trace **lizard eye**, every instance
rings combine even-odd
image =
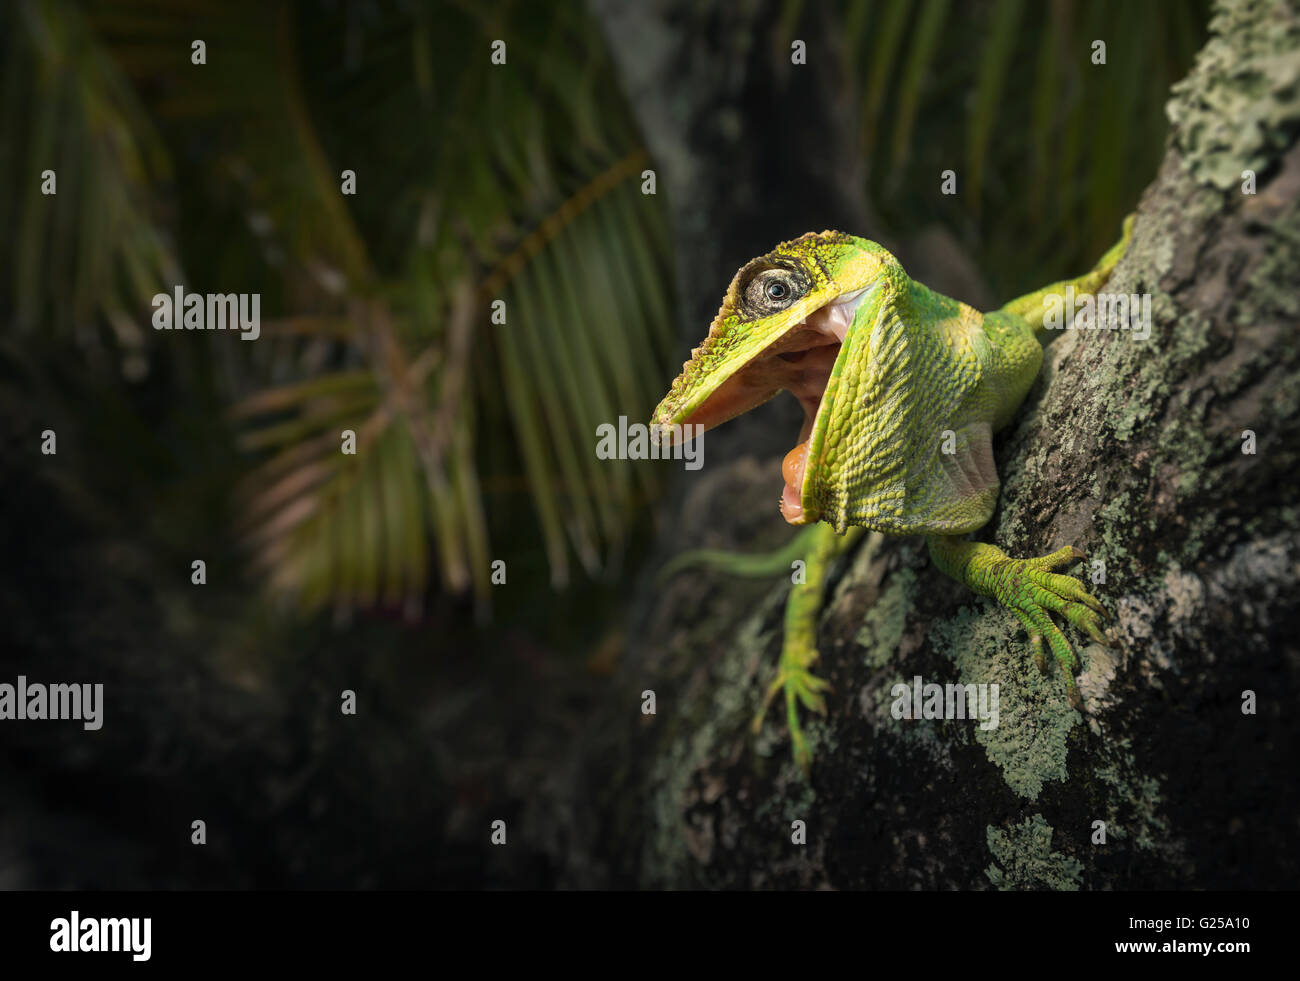
[[[765,316],[778,312],[790,306],[802,292],[801,285],[795,276],[788,268],[766,269],[751,280],[744,291],[746,304],[756,316]]]

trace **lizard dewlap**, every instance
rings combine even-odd
[[[785,484],[781,501],[781,513],[790,523],[798,523],[798,519],[802,517],[802,507],[800,503],[799,490],[802,486],[804,472],[806,467],[808,448],[808,443],[805,441],[800,443],[784,457],[782,468],[782,473]]]
[[[771,699],[783,692],[795,758],[807,769],[812,756],[799,723],[797,707],[823,712],[826,684],[809,671],[816,658],[816,624],[827,567],[867,530],[890,534],[925,534],[937,567],[971,588],[1008,606],[1025,626],[1040,666],[1045,665],[1044,643],[1063,667],[1067,697],[1079,700],[1072,674],[1079,664],[1069,643],[1050,615],[1055,613],[1101,643],[1104,610],[1078,580],[1050,571],[1083,557],[1072,545],[1037,559],[1012,559],[995,546],[963,539],[988,522],[995,510],[999,489],[991,437],[1011,420],[1039,373],[1045,314],[1064,289],[1087,293],[1103,286],[1127,245],[1133,221],[1127,220],[1121,241],[1086,275],[1016,299],[999,310],[982,313],[910,279],[897,259],[876,242],[835,231],[805,234],[744,265],[734,276],[712,325],[653,415],[656,425],[715,427],[787,390],[804,409],[804,422],[782,464],[781,514],[790,524],[809,525],[805,582],[792,588],[781,665],[755,723],[760,724]]]

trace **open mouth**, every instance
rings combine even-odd
[[[785,456],[782,463],[783,488],[780,504],[782,515],[790,523],[800,523],[804,517],[802,491],[813,429],[834,364],[840,353],[843,340],[817,326],[806,323],[794,328],[744,370],[762,374],[765,383],[787,390],[799,400],[804,412],[804,418],[795,445]]]
[[[865,291],[859,290],[842,296],[811,313],[760,356],[757,363],[764,365],[774,362],[768,370],[782,379],[781,387],[796,395],[804,411],[804,419],[796,444],[783,458],[782,473],[784,484],[780,505],[781,513],[787,522],[797,524],[816,519],[817,515],[804,515],[803,491],[812,436],[832,370],[840,354],[845,336]]]
[[[788,390],[798,399],[804,411],[804,419],[795,446],[784,457],[782,468],[784,483],[780,504],[781,515],[791,524],[804,524],[818,519],[818,514],[804,514],[803,493],[807,476],[809,451],[828,383],[849,327],[867,290],[861,289],[840,296],[809,314],[803,321],[793,325],[724,383],[696,413],[696,420],[705,415],[719,421],[737,414],[733,409],[752,407],[779,390]]]

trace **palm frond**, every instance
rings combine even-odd
[[[77,5],[59,0],[23,0],[0,11],[0,42],[6,67],[0,119],[0,182],[19,193],[0,197],[0,222],[14,231],[0,251],[8,268],[15,329],[32,332],[38,325],[76,340],[83,348],[105,350],[98,327],[108,325],[125,368],[135,364],[150,335],[142,326],[159,283],[180,281],[179,262],[163,221],[164,186],[170,175],[170,159],[156,130],[113,56],[91,29]],[[42,173],[54,171],[57,194],[42,194]]]
[[[247,479],[244,532],[272,583],[308,605],[383,602],[418,610],[428,582],[412,574],[412,563],[429,558],[444,589],[488,593],[493,509],[532,510],[556,586],[569,581],[571,555],[593,576],[619,548],[652,480],[643,465],[594,457],[597,425],[646,416],[662,381],[672,308],[665,298],[667,235],[656,199],[639,194],[635,183],[647,162],[612,84],[612,69],[580,10],[518,8],[516,25],[488,24],[468,7],[457,30],[482,42],[473,57],[416,18],[412,28],[392,17],[365,38],[366,57],[351,84],[337,92],[307,92],[296,80],[293,15],[282,13],[264,25],[266,38],[236,42],[245,14],[219,19],[212,36],[264,63],[222,67],[222,98],[177,93],[162,108],[175,125],[216,125],[229,146],[222,169],[210,176],[262,220],[263,235],[293,260],[282,269],[284,298],[297,305],[266,327],[280,354],[267,368],[277,380],[245,397],[234,414],[247,425],[243,448],[268,457]],[[332,175],[351,162],[364,186],[396,188],[385,210],[377,193],[342,199]],[[487,44],[496,36],[510,37],[510,71],[490,64]],[[131,52],[146,75],[165,61],[138,40]],[[350,148],[383,143],[384,159],[342,160]],[[358,434],[356,458],[341,459],[337,438],[346,427]],[[483,445],[505,438],[513,452],[491,454],[485,479]],[[491,323],[492,303],[506,302],[506,324]],[[264,100],[259,90],[273,84],[286,94]],[[318,289],[322,267],[337,289]],[[493,432],[479,432],[479,416],[492,420]],[[522,484],[499,468],[517,467]],[[293,380],[309,364],[315,376]],[[429,542],[427,556],[410,542]]]
[[[846,22],[868,25],[851,38],[864,150],[868,155],[869,198],[900,228],[942,221],[978,253],[1000,296],[1032,289],[1045,266],[1062,274],[1088,265],[1110,242],[1159,159],[1166,124],[1161,111],[1170,85],[1186,71],[1207,19],[1205,2],[1131,5],[1120,0],[1026,4],[1021,0],[992,0],[977,4],[951,4],[944,0],[876,0],[867,7],[847,5]],[[954,167],[964,141],[964,161],[956,197],[936,194],[940,171]],[[1092,44],[1099,39],[1107,44],[1106,64],[1092,63]],[[978,57],[967,56],[974,38]]]

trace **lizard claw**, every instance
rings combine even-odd
[[[1057,613],[1095,641],[1105,646],[1112,646],[1101,626],[1110,617],[1099,601],[1089,593],[1077,578],[1047,571],[1083,558],[1083,553],[1071,546],[1048,555],[1028,560],[1008,560],[1010,565],[1001,573],[997,598],[1014,612],[1028,631],[1036,662],[1041,670],[1046,671],[1047,664],[1044,649],[1044,642],[1065,673],[1067,692],[1076,709],[1081,703],[1074,677],[1079,661],[1070,643],[1049,614]]]
[[[793,756],[806,777],[810,772],[812,752],[799,719],[798,706],[802,705],[806,710],[822,715],[826,714],[825,694],[833,690],[829,682],[814,675],[801,665],[815,660],[815,652],[810,659],[805,651],[802,656],[792,655],[787,651],[783,657],[783,666],[767,689],[762,706],[752,721],[752,730],[755,735],[760,734],[768,709],[776,695],[783,692],[785,696],[787,728],[790,734]]]

